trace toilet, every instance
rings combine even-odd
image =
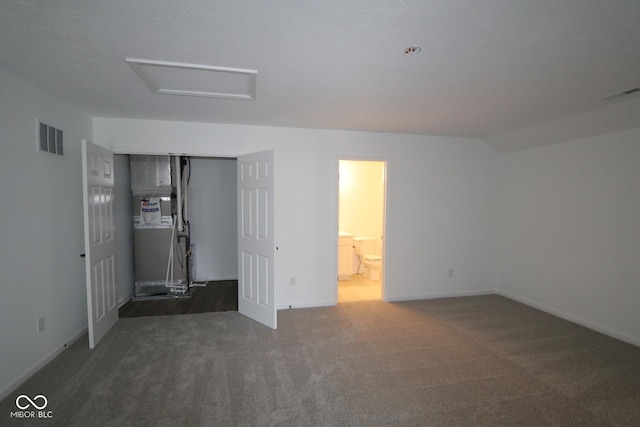
[[[381,280],[382,257],[375,252],[377,252],[376,248],[378,241],[375,237],[367,236],[357,236],[353,238],[355,250],[355,253],[360,261],[366,269],[366,277],[368,280],[377,281]]]
[[[382,259],[380,255],[370,254],[363,256],[363,262],[367,270],[367,278],[373,281],[377,281],[381,280],[381,275]]]

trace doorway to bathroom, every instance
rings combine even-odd
[[[386,161],[339,159],[338,190],[338,260],[337,303],[382,299],[384,284],[384,231],[386,204]]]

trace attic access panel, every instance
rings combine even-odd
[[[126,61],[153,92],[160,94],[194,96],[246,100],[255,100],[256,94],[256,88],[257,70],[222,67],[194,64],[126,58]]]

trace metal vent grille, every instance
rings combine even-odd
[[[41,121],[38,121],[38,146],[40,151],[62,156],[64,155],[63,138],[63,131],[47,124]]]

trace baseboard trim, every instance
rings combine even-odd
[[[394,296],[381,301],[388,302],[397,302],[417,300],[431,299],[453,297],[475,296],[496,294],[496,290],[484,290],[480,291],[462,291],[458,292],[436,293],[422,294],[405,296]],[[299,308],[306,308],[327,307],[336,306],[336,301],[325,301],[323,302],[298,302],[291,304],[278,305],[276,310],[283,310]]]
[[[489,295],[497,293],[495,290],[482,290],[480,291],[461,291],[455,292],[433,293],[424,294],[408,295],[392,296],[387,298],[386,302],[397,302],[417,300],[423,300],[454,297],[474,296]]]
[[[298,302],[290,304],[278,305],[277,310],[299,309],[300,308],[310,308],[325,307],[336,306],[335,301],[327,301],[325,302]]]
[[[2,401],[17,389],[32,376],[49,363],[76,341],[87,333],[87,327],[84,327],[83,329],[72,336],[72,337],[65,341],[62,347],[56,349],[51,352],[29,369],[22,373],[19,377],[0,392],[0,401]]]
[[[238,277],[233,277],[231,278],[224,278],[204,279],[194,279],[193,281],[194,283],[209,282],[228,281],[237,281],[238,279]]]
[[[500,290],[496,290],[494,293],[519,302],[532,307],[569,321],[606,335],[633,345],[639,347],[640,347],[640,339],[616,331],[609,328],[563,312],[543,304],[538,303],[529,299],[517,296],[508,292]]]
[[[132,299],[134,295],[134,292],[131,292],[129,295],[121,299],[118,303],[118,308],[122,308],[121,307]]]

